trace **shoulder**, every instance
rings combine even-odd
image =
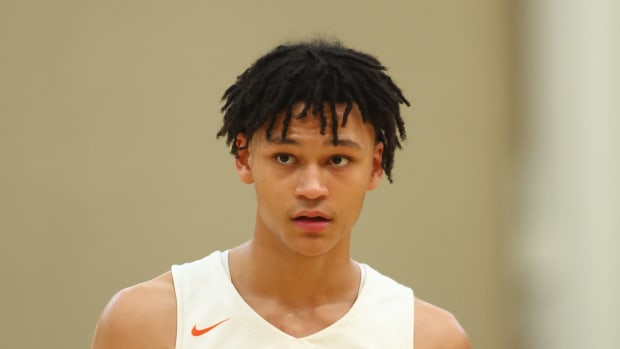
[[[152,280],[123,289],[114,295],[103,311],[98,320],[92,344],[92,349],[120,349],[156,347],[161,348],[174,348],[176,336],[176,300],[171,272],[167,272]]]
[[[417,298],[414,301],[415,314],[414,321],[414,348],[419,349],[470,349],[471,347],[468,336],[453,315],[449,312]]]

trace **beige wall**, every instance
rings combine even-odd
[[[165,2],[155,1],[18,1],[0,3],[0,240],[1,286],[0,337],[5,348],[87,348],[98,313],[116,290],[164,272],[170,264],[192,260],[216,249],[225,249],[250,237],[254,203],[252,188],[239,183],[224,143],[213,138],[220,122],[219,97],[236,76],[259,55],[283,40],[303,38],[316,33],[337,36],[349,45],[376,54],[383,61],[414,106],[404,111],[410,137],[405,149],[396,156],[395,183],[370,194],[363,215],[355,230],[353,256],[414,287],[418,295],[455,313],[469,333],[476,349],[511,348],[505,288],[506,282],[502,245],[507,225],[508,164],[510,148],[510,7],[503,1],[479,0],[465,2],[413,1],[391,2],[331,1],[244,1]]]

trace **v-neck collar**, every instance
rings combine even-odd
[[[357,297],[353,304],[347,312],[333,323],[322,329],[309,335],[301,337],[295,337],[283,331],[272,324],[255,311],[243,298],[232,283],[230,271],[228,265],[228,250],[221,252],[221,268],[217,268],[218,272],[221,273],[220,277],[228,281],[222,284],[223,290],[223,294],[229,295],[231,301],[239,315],[244,321],[248,322],[248,327],[259,336],[269,339],[277,338],[286,342],[305,343],[320,342],[324,338],[329,336],[333,333],[338,332],[338,328],[346,326],[350,318],[356,318],[356,314],[364,301],[365,297],[365,289],[364,285],[367,278],[367,266],[362,263],[357,263],[360,269],[360,285]]]

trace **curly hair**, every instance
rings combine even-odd
[[[279,114],[284,113],[280,137],[285,138],[293,112],[293,104],[304,102],[303,110],[295,117],[304,118],[309,111],[320,119],[321,134],[325,134],[327,122],[325,106],[329,106],[331,113],[331,129],[334,145],[338,143],[336,104],[346,104],[340,126],[345,126],[354,103],[359,107],[363,122],[369,122],[375,129],[376,141],[384,143],[382,167],[391,183],[395,149],[406,139],[405,127],[400,112],[400,104],[410,105],[399,88],[385,72],[386,68],[373,56],[345,47],[338,41],[318,40],[280,45],[260,58],[239,76],[234,84],[227,89],[222,98],[224,104],[221,110],[224,114],[222,126],[216,137],[226,136],[226,144],[231,146],[231,153],[237,157],[239,148],[235,142],[237,135],[243,132],[249,141],[256,130],[266,125],[266,138],[270,138]]]

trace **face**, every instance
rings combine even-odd
[[[254,183],[257,197],[257,214],[254,241],[274,250],[283,249],[293,253],[309,256],[320,255],[339,248],[348,252],[350,232],[360,213],[366,192],[377,187],[383,174],[381,165],[383,144],[375,142],[375,133],[372,125],[363,123],[359,110],[355,106],[350,113],[345,127],[338,126],[338,144],[334,146],[330,123],[331,115],[326,107],[327,125],[325,135],[320,135],[320,119],[309,113],[304,119],[291,118],[286,139],[280,140],[282,115],[271,134],[272,139],[265,139],[265,126],[254,134],[248,148],[240,151],[236,160],[237,170],[243,182]],[[237,146],[247,145],[247,139],[244,134],[237,137]],[[293,111],[295,116],[302,110],[303,104],[297,104]],[[340,105],[337,109],[339,121],[346,106]]]

